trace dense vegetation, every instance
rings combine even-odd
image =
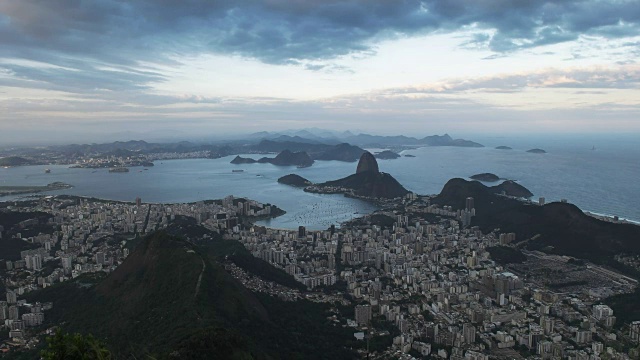
[[[622,294],[613,296],[606,299],[604,302],[612,308],[617,319],[615,326],[620,329],[624,324],[628,324],[634,321],[640,321],[640,288],[637,288],[635,292],[627,294]]]
[[[550,203],[543,206],[531,205],[512,199],[493,194],[487,187],[478,182],[471,182],[460,179],[451,179],[445,186],[442,191],[433,201],[435,204],[450,205],[458,209],[464,208],[466,197],[474,197],[476,214],[471,223],[480,227],[482,231],[488,232],[498,228],[502,232],[513,232],[517,234],[517,241],[526,241],[536,236],[535,240],[526,242],[526,246],[551,252],[590,260],[602,264],[610,264],[615,254],[622,252],[640,254],[640,227],[634,225],[610,223],[588,216],[574,205],[566,203]]]
[[[40,353],[43,360],[110,360],[112,357],[110,352],[102,342],[96,339],[91,335],[84,336],[81,334],[66,334],[59,332],[54,336],[47,338],[48,347]]]
[[[522,263],[527,260],[526,256],[519,250],[517,249],[505,246],[496,246],[492,247],[488,247],[486,250],[490,253],[492,259],[497,263],[503,265],[513,263]]]

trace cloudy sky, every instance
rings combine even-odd
[[[640,0],[442,0],[322,0],[180,0],[0,0],[0,142],[41,141],[76,141],[125,137],[203,137],[232,133],[311,127],[399,134],[551,132],[560,133],[640,132]]]

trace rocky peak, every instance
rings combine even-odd
[[[377,161],[374,156],[369,151],[365,151],[361,156],[358,164],[356,174],[364,172],[371,171],[377,173],[379,172],[379,169]]]

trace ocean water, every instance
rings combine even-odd
[[[448,179],[456,177],[467,178],[475,173],[492,172],[503,178],[516,180],[534,193],[534,199],[543,195],[548,202],[566,199],[584,210],[602,214],[614,215],[640,222],[640,139],[632,136],[623,136],[612,139],[595,138],[566,138],[504,137],[472,138],[488,146],[484,148],[428,147],[405,151],[402,155],[411,154],[416,158],[403,157],[393,160],[379,160],[380,170],[391,174],[408,189],[420,194],[438,194]],[[207,199],[216,199],[231,195],[250,198],[265,203],[272,203],[287,211],[286,215],[260,223],[277,228],[297,228],[300,224],[310,229],[325,229],[330,226],[375,210],[375,206],[359,200],[346,198],[340,195],[323,195],[306,193],[299,189],[276,183],[279,177],[291,173],[296,173],[314,182],[320,182],[340,178],[353,173],[357,164],[334,161],[318,161],[310,168],[280,167],[269,164],[232,165],[231,156],[219,159],[202,159],[157,161],[155,166],[145,170],[133,167],[129,173],[109,173],[107,169],[72,169],[67,166],[34,166],[0,169],[0,185],[43,185],[56,181],[72,184],[75,188],[51,192],[127,201],[140,197],[146,202],[163,203],[190,202]],[[548,154],[533,154],[525,151],[535,147],[546,149]],[[511,146],[514,150],[496,150],[497,145]],[[16,199],[20,197],[1,197],[0,201]],[[44,168],[51,168],[51,173],[45,174]],[[233,173],[234,168],[245,171]],[[258,158],[258,155],[243,155]]]

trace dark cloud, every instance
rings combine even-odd
[[[15,75],[12,80],[0,79],[1,85],[13,85],[22,82],[24,86],[80,93],[97,90],[126,91],[144,90],[165,79],[159,73],[139,71],[140,62],[173,66],[179,56],[205,54],[228,54],[257,59],[265,63],[299,65],[311,71],[342,72],[350,70],[330,64],[327,60],[343,55],[370,55],[375,52],[375,44],[378,40],[473,28],[480,32],[460,46],[490,49],[496,53],[486,59],[497,58],[516,50],[575,40],[583,36],[611,38],[623,38],[640,33],[640,1],[559,0],[551,1],[519,0],[324,0],[238,0],[131,0],[1,0],[0,5],[0,58],[26,59],[56,65],[62,68],[43,68],[26,65],[0,65],[1,71]],[[630,45],[626,48],[638,50]]]
[[[302,0],[226,1],[192,0],[175,1],[165,0],[92,0],[4,0],[0,5],[0,41],[3,51],[40,60],[54,53],[81,56],[125,64],[135,60],[168,60],[173,54],[212,52],[237,54],[277,64],[293,61],[327,59],[346,54],[370,50],[370,40],[387,36],[409,36],[437,30],[451,31],[472,25],[480,29],[491,29],[496,32],[492,36],[482,35],[473,42],[485,44],[497,53],[573,40],[584,34],[615,38],[637,35],[640,18],[640,5],[639,1],[558,0],[554,1],[508,0],[424,0],[382,0],[320,1]]]

